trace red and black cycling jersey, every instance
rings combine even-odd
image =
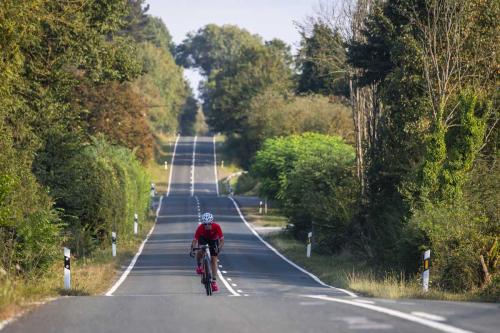
[[[195,240],[199,240],[201,236],[207,240],[216,240],[223,239],[224,237],[220,225],[216,223],[212,223],[212,227],[210,230],[206,230],[204,225],[200,224],[196,230],[194,237]]]

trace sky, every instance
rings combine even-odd
[[[208,24],[213,23],[220,25],[225,24],[233,24],[245,29],[254,34],[259,34],[266,40],[278,38],[283,40],[292,46],[292,50],[296,50],[300,41],[300,36],[293,21],[302,22],[307,15],[312,15],[319,4],[319,0],[195,0],[145,0],[150,5],[149,14],[161,18],[169,30],[176,44],[180,44],[188,32],[195,32],[200,28]],[[201,78],[197,73],[191,70],[185,70],[185,75],[190,82],[194,92],[197,93],[197,85]]]

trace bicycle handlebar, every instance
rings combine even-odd
[[[209,247],[209,245],[201,245],[200,247],[196,247],[190,248],[193,250],[203,250]],[[212,247],[215,248],[215,246]]]
[[[204,250],[210,247],[209,245],[202,245],[199,247],[195,247],[191,248],[191,250],[189,254],[190,257],[194,258],[194,251],[197,250]],[[217,246],[213,246],[211,247],[217,250],[217,252],[220,252],[220,248]]]

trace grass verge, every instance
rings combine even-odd
[[[259,207],[243,207],[242,210],[243,213],[248,222],[257,227],[282,227],[282,228],[286,227],[288,222],[286,218],[282,216],[277,208],[269,208],[267,215],[259,213]]]
[[[162,194],[167,192],[170,169],[172,165],[172,158],[176,136],[159,135],[155,135],[154,150],[155,154],[155,158],[148,163],[145,167],[147,171],[150,176],[152,182],[155,183],[157,193],[161,195]],[[165,160],[168,164],[168,170],[165,169]]]
[[[321,254],[314,252],[310,258],[306,258],[306,243],[296,239],[287,231],[265,234],[264,238],[285,256],[300,266],[313,273],[326,283],[333,286],[350,290],[364,296],[393,299],[410,298],[455,301],[497,301],[489,295],[485,295],[478,290],[462,293],[453,293],[431,288],[428,292],[423,292],[418,276],[413,279],[405,278],[401,272],[378,272],[365,261],[359,259],[348,253],[344,253],[336,255]],[[247,220],[256,226],[279,226],[283,227],[287,225],[286,217],[281,216],[278,209],[270,209],[267,216],[259,214],[257,207],[246,207],[243,211]]]
[[[232,174],[236,173],[243,170],[234,162],[234,157],[229,150],[226,144],[226,137],[223,135],[216,135],[215,139],[216,151],[217,167],[218,179],[221,180],[227,177]]]
[[[82,296],[102,294],[109,289],[122,270],[122,266],[127,266],[154,223],[154,215],[151,211],[147,221],[140,225],[138,236],[125,239],[118,239],[117,248],[117,256],[113,258],[110,247],[96,250],[92,255],[84,258],[72,258],[71,267],[71,290],[63,290],[63,261],[55,263],[44,274],[27,278],[15,277],[10,279],[6,276],[0,277],[0,321],[11,317],[16,314],[34,308],[46,299],[59,296]]]

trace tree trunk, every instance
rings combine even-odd
[[[485,286],[491,283],[491,275],[490,275],[488,267],[485,262],[484,257],[483,255],[480,255],[480,260],[483,272],[483,281],[482,286]]]

